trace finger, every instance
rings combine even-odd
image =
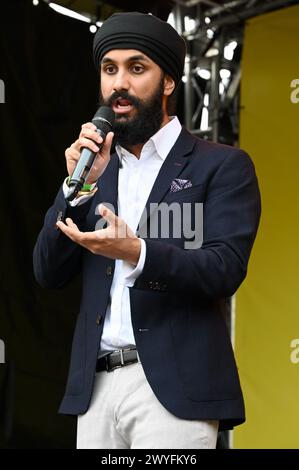
[[[60,220],[56,222],[56,227],[60,229],[61,230],[63,230],[65,224],[61,221]]]
[[[79,231],[78,226],[75,224],[71,218],[66,218],[66,222],[67,226],[75,230]]]
[[[82,137],[84,138],[79,138],[77,142],[75,143],[78,149],[84,147],[89,149],[94,152],[99,152],[99,146],[94,143],[92,139],[86,138]]]
[[[80,153],[72,146],[65,150],[65,157],[69,160],[76,162],[79,159]],[[72,145],[74,145],[73,143]]]
[[[62,230],[66,236],[67,236],[74,242],[86,249],[94,253],[95,253],[95,248],[99,247],[98,246],[98,238],[95,232],[81,232],[71,219],[66,219],[67,226],[64,223]],[[97,244],[94,243],[97,242]]]
[[[73,239],[72,232],[70,228],[63,222],[62,221],[58,221],[57,223],[56,221],[56,225],[61,231],[62,232],[70,238]]]
[[[79,136],[79,139],[84,137],[92,140],[96,143],[100,144],[103,140],[99,133],[93,129],[87,128],[84,129],[83,128]]]
[[[118,221],[118,217],[107,207],[103,204],[100,204],[98,207],[98,212],[103,218],[109,222],[109,224],[116,225],[117,225]]]
[[[102,147],[102,153],[105,154],[110,155],[110,151],[114,135],[114,133],[113,132],[109,132],[107,135]]]
[[[82,234],[77,227],[70,218],[67,218],[65,222],[67,223],[63,223],[62,221],[57,221],[56,225],[64,234],[74,241],[78,243],[81,241],[81,236]]]
[[[96,231],[100,233],[100,237],[117,238],[125,238],[127,235],[127,227],[126,223],[111,210],[102,204],[100,204],[98,210],[100,214],[108,223],[108,227],[104,229]]]
[[[95,124],[94,124],[91,122],[86,122],[88,123],[84,123],[81,127],[81,129],[91,129],[96,130],[96,128]]]

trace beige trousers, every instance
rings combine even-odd
[[[77,449],[194,449],[215,448],[216,444],[218,428],[218,421],[204,421],[180,419],[167,411],[160,403],[154,394],[146,379],[141,363],[139,362],[110,372],[102,371],[96,374],[93,394],[90,406],[86,413],[78,417],[77,438]]]

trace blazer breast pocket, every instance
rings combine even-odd
[[[164,202],[182,202],[180,203],[189,202],[204,202],[205,196],[205,184],[199,184],[178,191],[172,192],[167,193],[164,199]]]

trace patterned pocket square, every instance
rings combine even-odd
[[[186,188],[192,187],[192,183],[190,180],[180,179],[174,179],[171,184],[170,191],[171,192],[177,192],[182,190]]]

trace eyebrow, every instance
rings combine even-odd
[[[149,61],[144,55],[140,54],[139,55],[135,55],[130,57],[125,61],[127,62],[138,61],[142,61],[149,62]],[[101,64],[109,63],[114,62],[116,61],[111,58],[107,57],[104,57],[101,62]]]

